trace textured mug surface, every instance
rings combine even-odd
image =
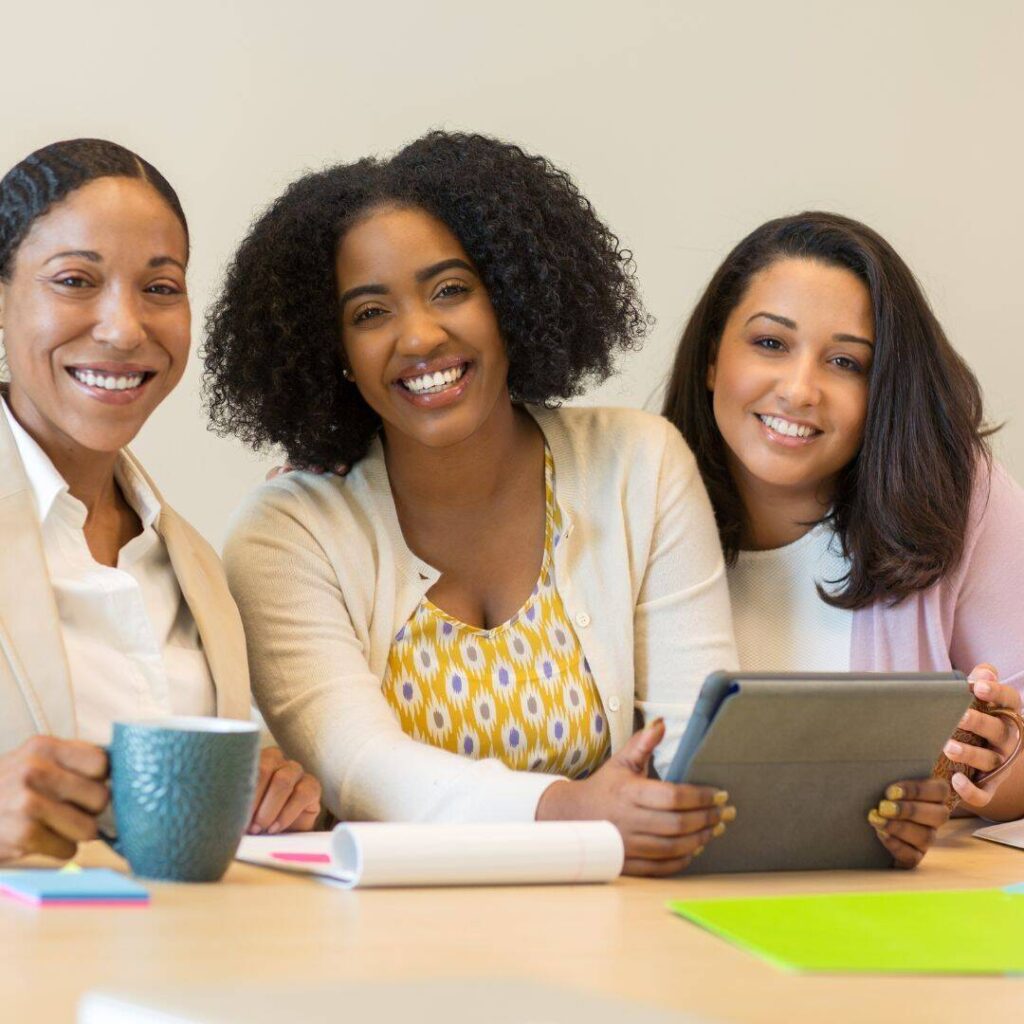
[[[118,834],[114,849],[127,859],[136,875],[156,879],[183,881],[217,881],[231,862],[249,819],[258,767],[259,731],[253,723],[223,719],[184,717],[116,723],[109,753],[113,811]]]

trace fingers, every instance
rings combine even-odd
[[[985,773],[992,771],[1002,763],[1002,758],[998,752],[989,748],[984,748],[950,739],[943,745],[943,753],[953,762],[967,765]]]
[[[664,861],[627,857],[624,862],[623,875],[646,877],[667,877],[679,874],[688,868],[694,857],[686,857]]]
[[[38,793],[30,789],[22,789],[5,807],[5,812],[17,815],[24,824],[24,829],[31,831],[34,824],[39,824],[65,839],[77,842],[95,839],[97,835],[97,824],[94,816],[68,803]]]
[[[11,860],[26,856],[40,854],[64,860],[70,859],[77,851],[77,842],[57,834],[40,822],[23,818],[12,820],[11,815],[0,816],[0,862]]]
[[[896,802],[885,799],[881,801],[877,809],[878,816],[890,821],[911,821],[932,829],[937,829],[948,820],[949,812],[944,803],[909,801],[902,801]]]
[[[900,780],[889,785],[885,792],[885,799],[892,801],[908,800],[941,803],[949,797],[949,786],[945,780],[938,778]]]
[[[875,811],[870,811],[867,819],[881,837],[882,835],[900,840],[905,844],[919,850],[922,856],[934,842],[936,834],[936,828],[929,827],[910,821],[884,819]]]
[[[670,861],[695,856],[698,850],[702,850],[716,836],[712,828],[708,828],[688,835],[668,836],[640,834],[632,835],[629,840],[627,856],[654,861]]]
[[[105,808],[110,798],[109,790],[104,783],[84,776],[61,766],[58,762],[42,756],[28,756],[22,762],[20,768],[21,781],[25,789],[45,797],[72,804],[93,815],[97,814]]]
[[[968,709],[962,717],[959,723],[960,728],[969,731],[995,745],[1002,745],[1015,736],[1015,731],[1005,719],[976,709]]]
[[[1021,708],[1021,696],[1015,687],[1004,684],[994,678],[990,680],[980,680],[972,683],[971,687],[975,697],[991,704],[1020,712]]]
[[[681,812],[671,811],[662,812],[643,809],[639,811],[633,823],[636,831],[656,836],[676,836],[691,835],[705,829],[713,828],[720,824],[724,826],[736,819],[736,808],[729,805]]]
[[[77,740],[67,740],[46,736],[35,736],[25,744],[30,754],[50,759],[68,770],[91,779],[105,779],[108,774],[108,759],[105,751],[100,747]]]
[[[882,832],[876,832],[879,840],[893,858],[894,866],[903,869],[912,869],[917,867],[924,855],[924,851],[910,845],[898,838]]]
[[[665,727],[663,719],[659,718],[643,729],[632,735],[617,756],[618,760],[627,766],[635,773],[639,775],[645,775],[650,757],[664,736]]]
[[[319,805],[320,786],[316,780],[306,775],[298,762],[286,760],[279,748],[265,748],[261,753],[259,772],[254,803],[254,810],[248,831],[251,835],[263,832],[279,832],[297,819],[299,815],[307,813],[313,804]],[[290,800],[298,789],[297,799]],[[309,778],[307,782],[300,788],[300,783]],[[286,816],[288,824],[282,824]]]
[[[306,831],[312,828],[319,813],[321,789],[319,782],[311,775],[303,774],[277,815],[265,831],[271,834],[287,830]]]
[[[637,805],[651,810],[680,812],[724,806],[728,800],[728,793],[715,787],[673,783],[656,780],[643,779],[635,782],[635,790],[631,795]]]
[[[963,803],[978,809],[985,807],[991,800],[993,794],[982,789],[973,782],[963,772],[956,772],[950,780],[953,788]]]

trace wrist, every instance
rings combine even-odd
[[[554,782],[543,791],[538,802],[535,814],[535,820],[564,820],[576,817],[572,810],[578,785],[568,780],[561,779]]]

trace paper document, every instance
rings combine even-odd
[[[976,837],[1019,848],[1024,849],[1024,819],[986,826],[977,830],[972,834]]]
[[[487,824],[341,823],[331,832],[243,837],[235,857],[240,860],[281,869],[310,873],[338,881],[346,887],[489,885],[606,882],[620,875],[625,858],[620,832],[608,821]]]
[[[780,967],[796,971],[943,974],[1024,974],[1024,898],[996,888],[931,892],[856,893],[762,898],[678,901],[669,904],[671,909],[718,936]]]

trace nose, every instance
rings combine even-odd
[[[400,322],[398,348],[402,355],[417,356],[427,355],[449,339],[448,332],[435,311],[428,304],[420,304],[407,312]]]
[[[112,288],[102,297],[97,310],[97,318],[92,331],[94,339],[100,343],[122,351],[130,351],[141,345],[145,340],[147,335],[139,300],[132,289],[122,288]]]
[[[785,369],[778,379],[776,390],[779,397],[791,408],[798,408],[818,405],[821,398],[821,388],[818,375],[819,367],[813,358],[802,358],[787,362]]]

